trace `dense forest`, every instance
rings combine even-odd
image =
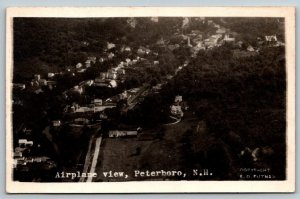
[[[130,26],[127,18],[102,18],[98,19],[90,18],[79,19],[35,18],[14,18],[14,49],[15,75],[29,78],[35,73],[57,72],[61,68],[83,62],[87,57],[92,55],[100,57],[106,46],[107,42],[112,42],[119,46],[124,45],[128,45],[135,50],[140,46],[151,46],[162,37],[167,37],[171,35],[180,27],[182,18],[162,18],[157,24],[147,18],[135,18],[135,23],[134,27]]]

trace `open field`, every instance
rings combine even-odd
[[[152,171],[161,170],[177,170],[181,169],[184,163],[182,158],[183,154],[181,141],[185,135],[185,132],[193,126],[197,126],[197,121],[193,119],[187,119],[175,125],[165,126],[164,135],[161,139],[147,140],[138,140],[138,138],[104,138],[102,145],[102,150],[99,157],[96,172],[99,176],[94,181],[124,181],[143,180],[147,180],[147,178],[134,178],[134,170],[148,170]],[[121,178],[105,178],[102,172],[110,172],[108,171],[124,172],[129,175],[127,179]],[[161,176],[156,178],[151,177],[151,180],[161,180]]]

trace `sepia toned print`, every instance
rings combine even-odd
[[[294,190],[294,50],[294,12],[280,12],[294,9],[288,8],[256,8],[257,13],[240,14],[243,8],[211,8],[197,15],[201,8],[172,8],[176,14],[171,15],[163,8],[110,8],[112,12],[108,14],[108,8],[78,8],[78,16],[69,8],[57,8],[60,14],[42,12],[43,8],[25,9],[15,8],[8,14],[7,65],[7,185],[10,192],[206,192],[270,192],[281,192]],[[256,189],[247,188],[253,181],[257,184]],[[97,10],[104,11],[99,15],[87,14]],[[133,182],[139,190],[127,189]],[[218,9],[224,11],[223,15],[214,14]],[[183,189],[175,190],[173,185],[181,185]],[[224,186],[211,188],[212,183]],[[120,16],[118,9],[123,9],[124,15]],[[81,190],[76,190],[77,185],[81,186]],[[263,16],[264,9],[269,12]],[[125,187],[120,189],[119,182]]]

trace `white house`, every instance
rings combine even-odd
[[[223,40],[227,42],[234,42],[235,40],[236,39],[232,37],[231,38],[229,34],[225,34],[224,39]]]
[[[78,69],[82,67],[83,65],[81,63],[77,63],[79,64],[76,64],[76,69]]]
[[[57,127],[60,126],[61,126],[61,121],[59,120],[56,120],[52,121],[53,126]]]
[[[116,47],[117,46],[113,43],[107,42],[107,49],[109,49],[109,50]]]
[[[183,112],[180,105],[171,105],[170,109],[172,109],[170,111],[172,115],[174,115],[178,117],[183,117]]]
[[[275,35],[268,35],[270,36],[265,36],[265,40],[269,42],[273,41],[277,41],[277,36]]]
[[[178,102],[182,102],[182,96],[178,95],[176,96],[175,97],[175,101],[174,99],[175,103]]]

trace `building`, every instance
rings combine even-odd
[[[107,49],[109,50],[115,48],[117,46],[113,43],[107,42]]]
[[[34,93],[37,94],[43,93],[43,90],[40,88],[36,90],[35,89]]]
[[[114,59],[112,58],[116,55],[114,53],[110,52],[107,57],[109,58],[107,59]]]
[[[135,131],[124,131],[114,130],[110,130],[109,133],[109,138],[113,138],[124,137],[136,137],[138,135],[138,131],[137,130]]]
[[[174,103],[175,101],[175,103],[180,102],[182,102],[182,96],[178,95],[176,96],[175,97]]]
[[[138,48],[140,49],[137,50],[137,54],[140,56],[147,54],[148,54],[152,51],[151,50],[142,46]]]
[[[78,70],[77,68],[77,73],[84,73],[86,70],[86,68],[79,68]]]
[[[59,120],[56,120],[52,121],[53,126],[56,127],[62,126],[61,125],[61,121]]]
[[[235,38],[234,37],[230,37],[230,35],[229,34],[225,34],[224,39],[222,39],[226,42],[234,42],[235,40]]]
[[[101,106],[103,103],[102,99],[95,99],[92,101],[92,105],[93,104],[96,106]]]
[[[48,73],[48,78],[51,78],[55,76],[55,74],[53,73]]]
[[[159,18],[157,17],[151,17],[150,20],[157,23],[159,20]]]
[[[128,20],[127,18],[127,23],[133,28],[135,28],[137,24],[137,20],[134,18],[129,18]]]
[[[112,79],[113,80],[117,79],[117,70],[115,68],[111,68],[113,69],[109,69],[107,72],[106,77],[108,79]]]
[[[25,90],[24,89],[26,88],[25,84],[13,83],[13,89]]]
[[[170,111],[172,115],[173,115],[180,118],[183,117],[183,112],[180,105],[171,105],[170,109],[172,109]]]
[[[74,123],[77,124],[86,125],[84,124],[89,124],[90,121],[88,119],[84,118],[76,118],[75,120],[74,118]]]
[[[124,51],[127,52],[131,52],[131,48],[128,46],[124,48]]]
[[[89,60],[93,63],[95,64],[97,59],[95,56],[91,56],[86,59]]]
[[[120,75],[125,75],[126,71],[125,73],[125,69],[120,68],[118,69],[117,70],[117,74]]]
[[[85,61],[85,67],[88,67],[86,68],[91,67],[91,59],[90,61],[89,59]]]
[[[20,148],[25,148],[34,146],[33,145],[33,141],[29,141],[26,139],[19,139],[18,142]]]
[[[113,88],[117,87],[117,82],[115,80],[111,80],[109,83],[108,87]]]
[[[215,32],[218,34],[225,34],[226,33],[226,29],[224,28],[220,28]]]
[[[277,36],[275,35],[268,35],[270,36],[265,36],[265,40],[268,42],[273,42],[271,41],[277,42]]]
[[[34,80],[38,80],[36,81],[40,80],[41,77],[40,74],[35,74],[34,76]]]
[[[76,87],[75,85],[71,91],[78,92],[76,93],[82,94],[83,92],[83,87],[81,86],[76,85]]]
[[[83,65],[81,63],[77,63],[76,65],[76,69],[80,69]]]
[[[256,50],[250,45],[247,47],[247,51],[248,51],[252,52]]]

